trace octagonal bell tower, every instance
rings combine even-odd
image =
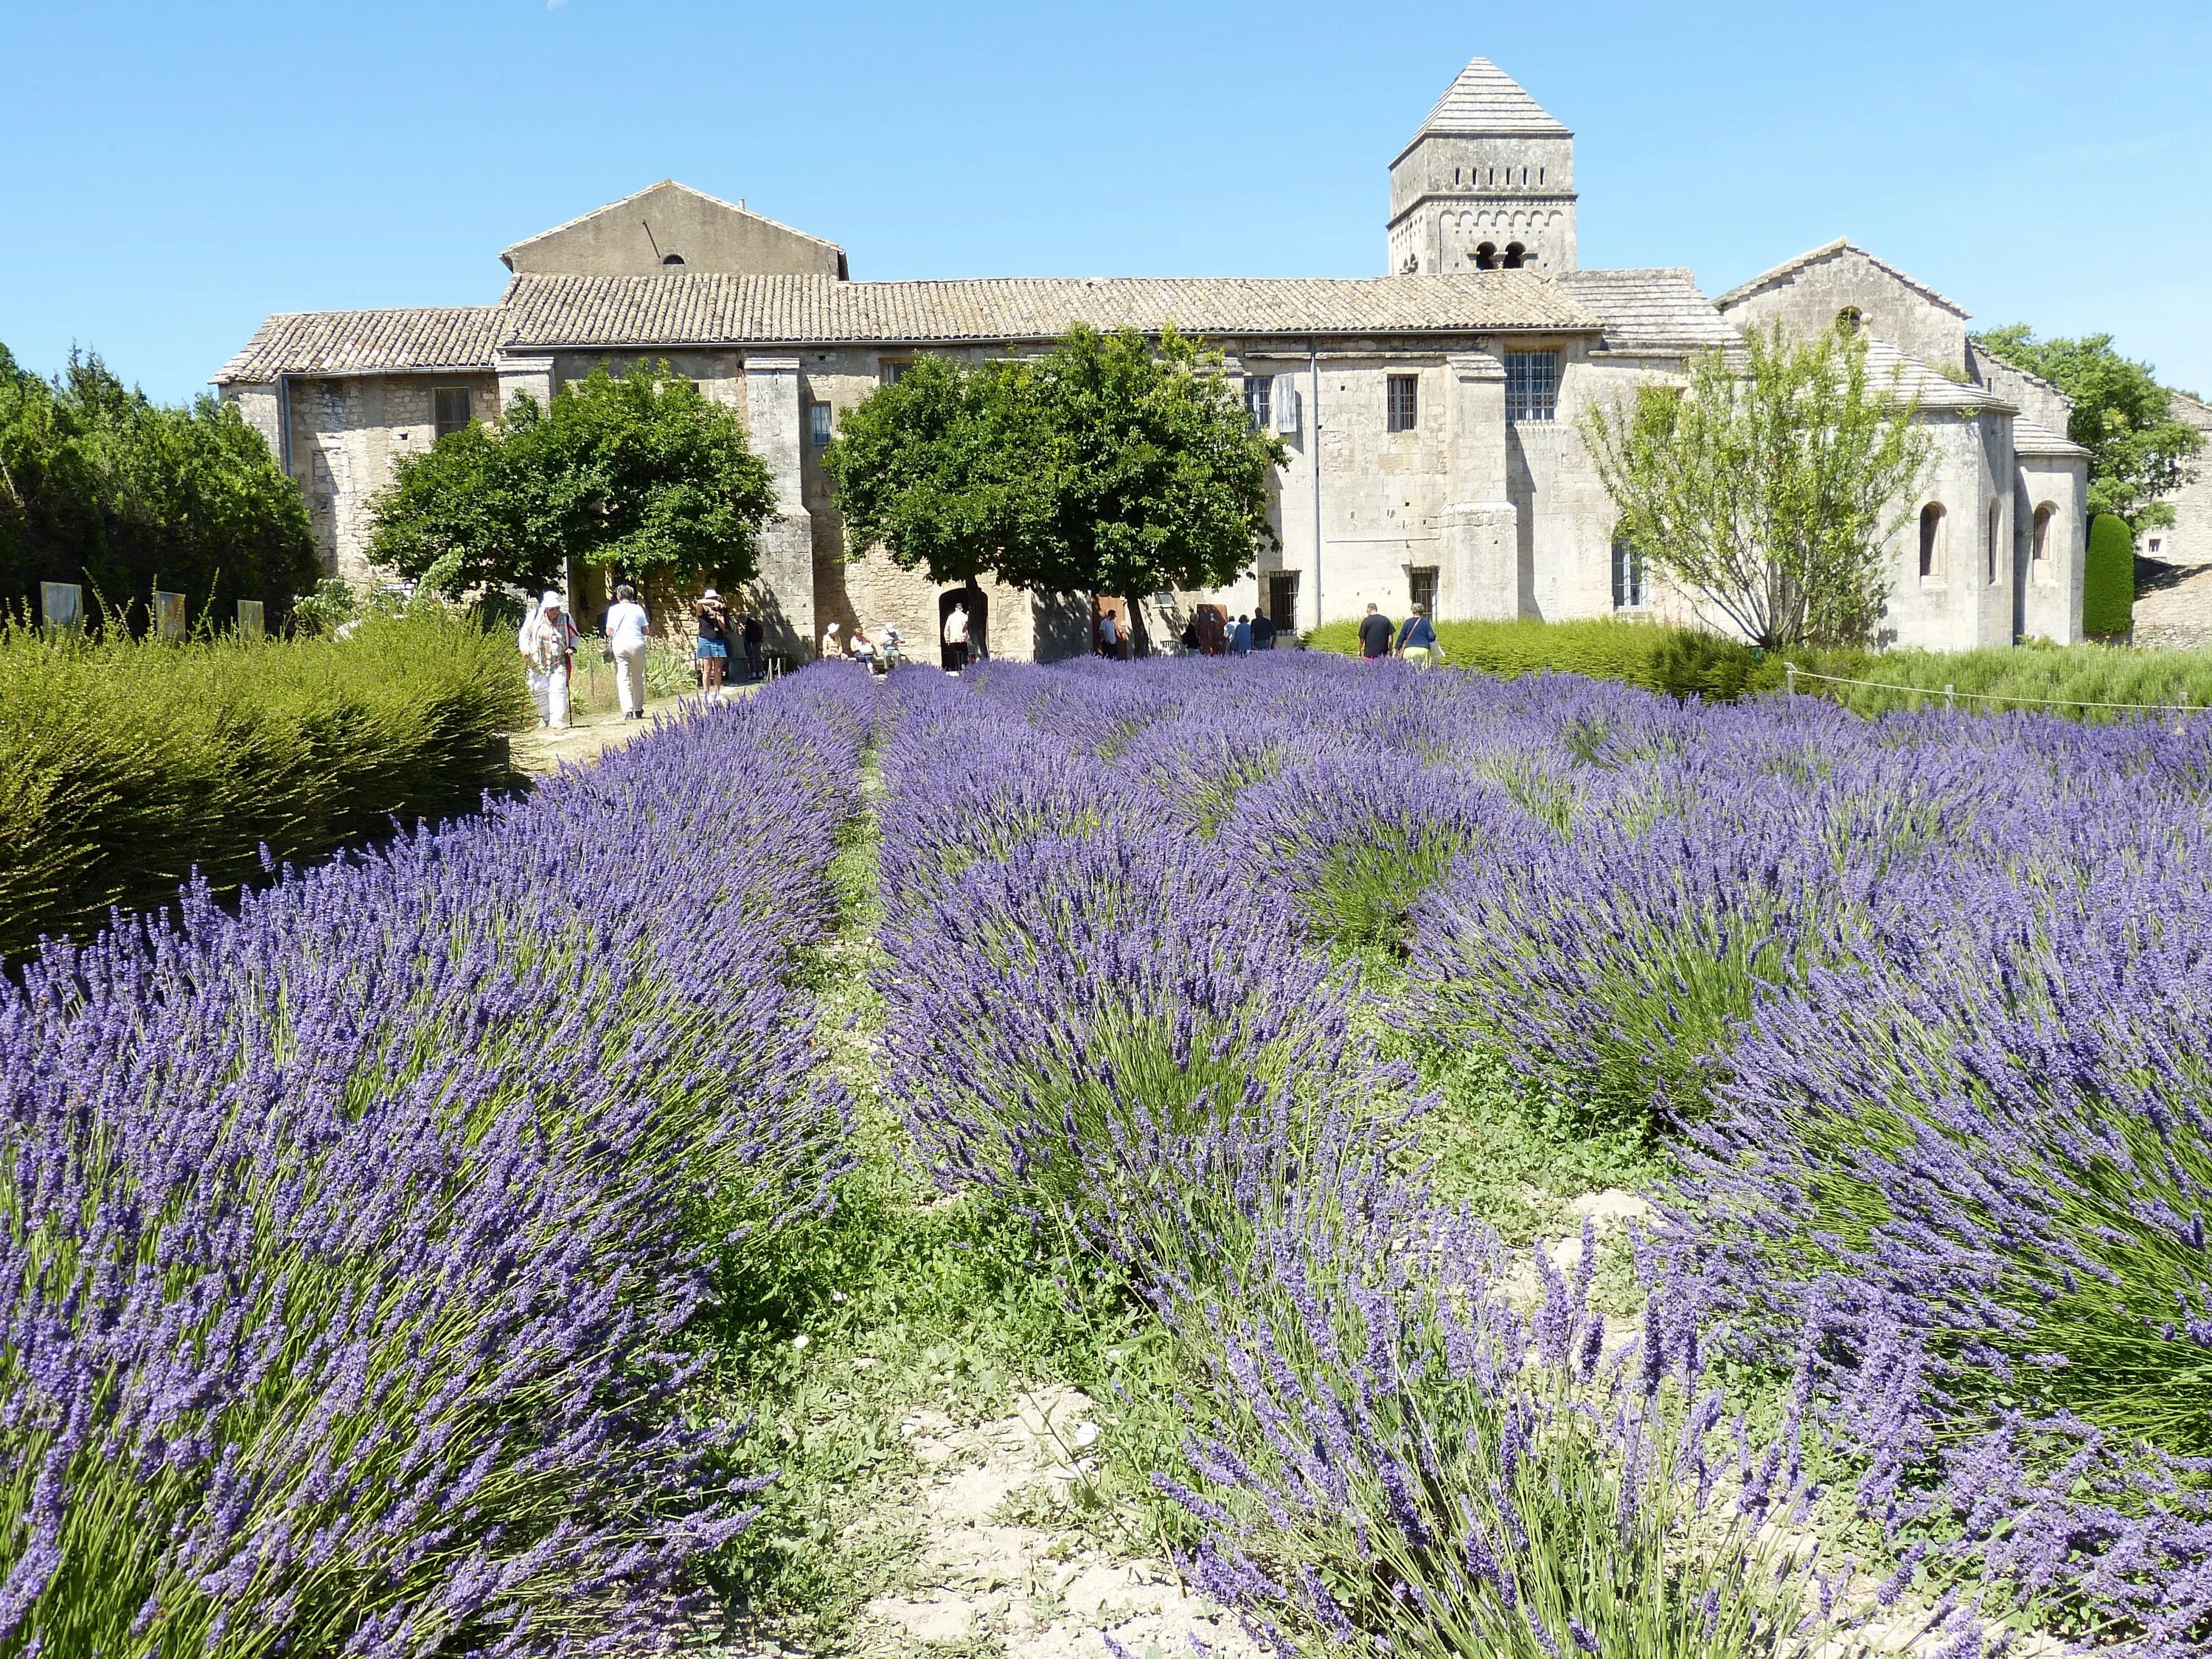
[[[1395,274],[1450,274],[1485,269],[1526,268],[1554,273],[1577,269],[1576,193],[1573,184],[1573,135],[1495,64],[1480,57],[1468,64],[1390,167],[1389,269]]]

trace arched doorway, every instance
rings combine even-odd
[[[973,582],[963,586],[940,592],[939,635],[942,665],[946,672],[956,672],[972,659],[980,659],[988,654],[988,598]],[[968,647],[963,650],[945,643],[945,626],[957,606],[965,605],[969,618]]]

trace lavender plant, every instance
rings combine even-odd
[[[531,799],[295,877],[224,912],[195,888],[174,913],[47,949],[0,1001],[0,1653],[585,1653],[658,1641],[696,1562],[745,1525],[751,1486],[718,1471],[734,1425],[688,1421],[686,1330],[709,1303],[729,1255],[764,1249],[781,1220],[822,1204],[842,1158],[842,1101],[809,1081],[813,1036],[782,966],[825,911],[822,875],[847,796],[824,787],[841,766],[832,690],[804,682],[744,711],[704,711],[590,774],[564,774]]]

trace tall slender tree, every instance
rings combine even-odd
[[[1620,515],[1617,532],[1638,550],[1651,570],[1765,647],[1867,642],[1887,605],[1888,544],[1910,511],[1909,495],[1927,464],[1932,442],[1916,422],[1917,402],[1869,374],[1865,339],[1838,330],[1804,343],[1788,340],[1779,331],[1748,336],[1741,362],[1717,350],[1692,360],[1685,384],[1644,383],[1628,398],[1586,410],[1580,427]]]

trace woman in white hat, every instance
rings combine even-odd
[[[833,620],[827,624],[821,643],[820,656],[822,660],[841,659],[847,655],[845,643],[840,637],[840,624]]]
[[[724,684],[729,652],[730,613],[715,587],[708,587],[702,594],[696,607],[696,658],[700,667],[702,690],[707,696],[720,696]]]
[[[518,647],[525,660],[530,689],[543,726],[560,730],[569,726],[569,667],[579,635],[564,612],[560,594],[549,590],[518,631]]]

